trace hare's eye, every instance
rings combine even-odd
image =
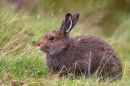
[[[51,36],[47,39],[52,40],[56,39],[53,37],[55,36]]]

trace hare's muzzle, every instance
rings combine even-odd
[[[40,46],[42,42],[40,41],[38,44],[38,48],[41,52]]]
[[[38,47],[41,45],[42,41],[41,41],[38,43]]]

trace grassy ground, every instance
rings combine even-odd
[[[118,28],[111,37],[107,37],[103,35],[100,31],[94,30],[90,30],[83,24],[79,22],[75,29],[70,33],[71,37],[73,37],[84,34],[94,34],[99,36],[103,39],[107,41],[116,51],[122,61],[123,65],[123,77],[120,81],[111,82],[108,80],[104,82],[98,82],[98,78],[90,79],[85,79],[85,77],[80,77],[73,80],[69,78],[64,78],[66,77],[58,78],[55,73],[55,75],[51,75],[51,74],[46,65],[45,60],[45,54],[40,52],[37,48],[37,44],[47,32],[54,29],[55,28],[60,27],[60,23],[62,18],[51,15],[31,15],[26,13],[20,12],[17,13],[9,10],[7,11],[0,11],[1,12],[0,17],[0,85],[13,85],[36,86],[41,86],[39,85],[46,86],[55,86],[53,85],[62,86],[62,85],[66,86],[70,85],[71,86],[87,86],[85,85],[92,86],[105,86],[103,85],[112,86],[129,86],[130,82],[129,80],[130,78],[130,63],[129,65],[130,60],[129,55],[130,57],[130,45],[129,47],[130,37],[129,30],[130,24],[129,26],[130,21],[130,17],[123,21],[122,20],[122,24],[118,26]]]

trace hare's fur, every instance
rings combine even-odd
[[[113,49],[103,40],[96,36],[92,35],[85,35],[73,38],[69,38],[68,34],[70,30],[74,27],[78,20],[78,19],[73,19],[77,17],[78,18],[79,16],[80,15],[76,14],[72,16],[71,14],[67,14],[62,22],[61,28],[59,30],[55,30],[48,33],[39,44],[40,50],[46,52],[46,61],[49,68],[53,73],[59,73],[59,72],[64,75],[64,74],[71,73],[75,75],[83,73],[87,76],[86,77],[94,76],[95,75],[105,77],[110,77],[114,78],[119,79],[122,77],[122,66],[121,62]],[[49,40],[49,37],[51,36],[55,37],[54,40]],[[69,20],[69,16],[70,18],[70,20]]]

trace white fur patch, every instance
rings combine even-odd
[[[67,34],[69,32],[72,26],[72,21],[71,19],[71,23],[68,30],[66,30]]]
[[[38,50],[41,52],[43,52],[40,47],[41,46],[38,46]]]
[[[50,55],[55,55],[55,51],[52,51],[48,53],[52,54]]]
[[[41,52],[40,46],[38,46],[38,50],[40,50]]]

